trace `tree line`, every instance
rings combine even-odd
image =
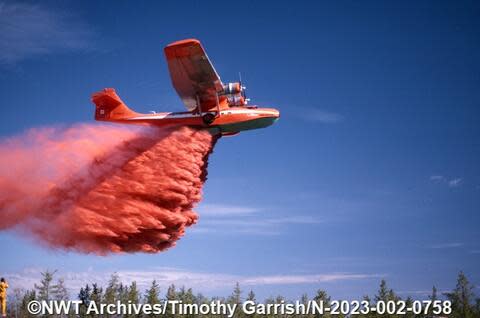
[[[169,286],[163,294],[160,286],[154,279],[147,290],[141,292],[135,281],[130,284],[122,283],[118,274],[112,274],[107,285],[103,287],[99,286],[95,283],[81,287],[76,298],[81,301],[79,318],[89,318],[95,315],[85,313],[89,302],[108,304],[119,302],[130,303],[159,304],[166,300],[177,300],[184,303],[203,304],[215,301],[232,304],[240,304],[244,301],[249,300],[259,303],[253,289],[244,294],[238,282],[229,297],[207,297],[199,293],[194,293],[191,288],[182,287],[178,288],[173,284]],[[39,317],[30,314],[27,309],[28,303],[33,300],[41,301],[58,300],[67,300],[71,299],[63,279],[55,279],[56,271],[44,271],[42,275],[41,281],[29,290],[15,289],[9,297],[8,310],[8,317],[23,318]],[[450,300],[452,305],[452,313],[447,317],[456,318],[480,318],[480,298],[477,298],[474,292],[474,287],[469,281],[464,273],[459,272],[456,285],[452,291],[445,293],[439,293],[434,285],[428,298],[432,301],[439,300]],[[378,290],[373,297],[363,295],[363,300],[373,305],[379,302],[383,302],[404,300],[406,304],[411,304],[414,300],[410,297],[403,299],[392,289],[388,287],[385,280],[381,280]],[[416,315],[410,312],[404,315],[393,315],[373,313],[354,315],[349,317],[366,318],[400,317],[407,318],[421,318],[440,317],[433,314],[431,308],[427,314]],[[312,299],[307,294],[301,295],[300,302],[305,304],[310,301],[330,303],[331,299],[327,292],[320,289]],[[274,315],[281,318],[296,317],[308,318],[331,317],[348,317],[342,315],[320,314],[315,315]],[[234,318],[275,317],[272,315],[246,314],[240,310],[236,310]],[[262,303],[267,304],[278,304],[289,301],[279,294],[279,296],[266,298]],[[132,315],[121,316],[103,315],[104,318],[148,318],[156,315]],[[172,313],[170,307],[164,316],[170,318],[191,318],[199,315],[181,315]],[[48,315],[64,318],[75,317],[71,315]],[[206,317],[222,317],[219,315],[202,315]]]

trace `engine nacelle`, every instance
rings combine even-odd
[[[243,88],[239,82],[234,82],[236,83],[230,83],[223,85],[223,90],[225,95],[232,95],[241,93]]]
[[[244,97],[240,94],[235,94],[237,95],[229,95],[228,94],[227,99],[229,106],[243,106],[247,104],[247,103]]]

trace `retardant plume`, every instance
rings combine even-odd
[[[23,135],[0,142],[0,207],[1,215],[0,230],[15,229],[32,236],[51,247],[89,253],[106,254],[113,252],[158,252],[170,247],[184,234],[185,228],[195,223],[198,217],[192,209],[201,199],[202,186],[205,180],[208,157],[216,141],[208,132],[194,130],[186,127],[168,130],[153,128],[129,128],[98,125],[78,125],[67,129],[51,128],[33,129]]]

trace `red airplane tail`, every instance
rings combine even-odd
[[[106,88],[92,95],[92,101],[96,106],[95,119],[101,121],[112,121],[124,119],[136,116],[138,114],[127,107],[116,93],[113,88]]]

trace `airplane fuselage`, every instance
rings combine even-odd
[[[275,109],[271,108],[241,107],[230,107],[230,108],[216,112],[197,113],[191,112],[167,112],[148,114],[139,114],[135,116],[119,119],[105,118],[97,117],[96,120],[130,124],[142,124],[158,126],[188,126],[207,129],[214,133],[229,134],[235,134],[242,131],[267,127],[273,124],[279,117],[279,111]],[[206,114],[210,114],[213,120],[207,124],[204,119]],[[115,115],[122,115],[120,114],[112,114]]]

